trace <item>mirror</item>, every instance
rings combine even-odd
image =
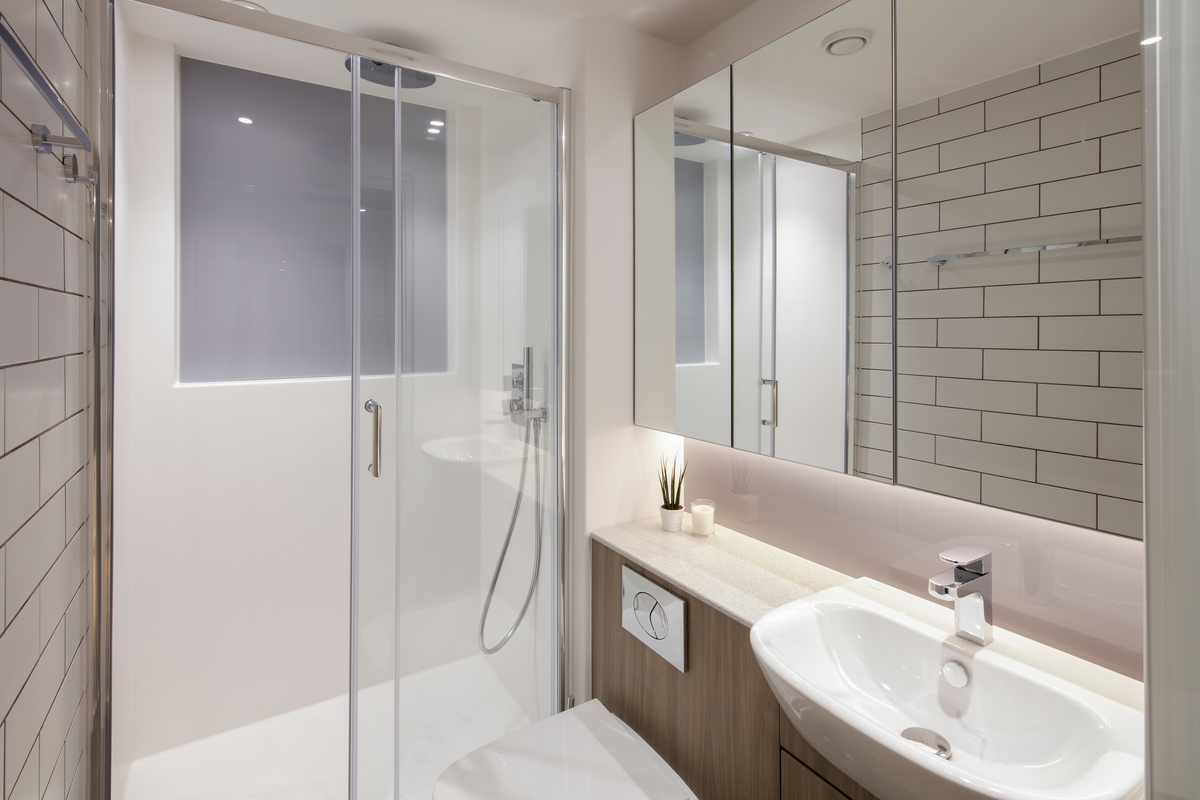
[[[636,423],[749,451],[1114,533],[1141,537],[1142,233],[1140,10],[1136,0],[1012,0],[926,0],[896,5],[896,75],[892,75],[892,0],[851,0],[635,119]],[[704,168],[704,211],[687,216],[683,179],[660,153],[683,159],[673,137],[689,131],[716,149]],[[700,268],[682,266],[688,225],[704,231],[703,277],[704,303],[682,289],[688,279],[699,285]],[[704,311],[704,326],[685,324],[687,303]],[[704,362],[693,334],[703,327]],[[707,194],[725,185],[727,200]],[[712,214],[730,214],[728,228]]]
[[[1142,130],[1140,11],[1138,0],[1015,0],[1001,4],[975,0],[925,0],[897,5],[897,376],[897,483],[1090,528],[1137,537],[1142,536]]]
[[[654,267],[635,270],[635,418],[638,424],[718,444],[732,444],[731,381],[732,372],[731,227],[730,67],[725,69],[635,117],[635,249],[638,261]]]
[[[878,466],[873,455],[856,448],[855,406],[861,406],[868,419],[886,423],[891,380],[888,364],[867,357],[864,366],[854,348],[855,294],[860,285],[875,293],[890,289],[890,275],[877,267],[891,249],[888,235],[890,171],[882,131],[891,119],[891,9],[889,0],[853,0],[736,63],[733,68],[734,156],[734,443],[737,448],[844,472],[870,470],[890,480],[889,457]],[[890,318],[864,317],[868,342],[890,343]]]

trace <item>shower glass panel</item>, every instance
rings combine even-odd
[[[436,777],[457,757],[557,710],[557,527],[557,104],[527,96],[348,55],[338,33],[328,48],[216,21],[230,14],[221,3],[208,20],[132,2],[121,90],[131,101],[121,124],[171,143],[179,170],[134,170],[124,186],[132,220],[116,279],[124,289],[117,332],[127,344],[118,361],[117,527],[124,538],[114,614],[114,796],[126,800],[219,797],[430,798]],[[253,14],[266,29],[291,23]]]
[[[398,152],[395,87],[388,84],[396,69],[352,56],[345,61],[353,76],[354,141],[351,156],[357,179],[354,188],[356,326],[353,371],[355,428],[358,446],[353,456],[355,500],[352,549],[351,668],[354,675],[350,708],[354,770],[351,774],[358,798],[392,798],[396,758],[396,654],[395,601],[397,562],[396,396],[399,331],[396,324],[397,292],[397,204],[394,190]]]
[[[455,759],[498,737],[552,713],[552,590],[555,547],[557,430],[553,427],[555,383],[556,108],[555,104],[405,68],[400,85],[398,180],[401,192],[398,300],[401,362],[396,423],[384,439],[395,446],[398,537],[396,684],[398,798],[428,798],[438,774]],[[363,527],[364,557],[370,532]]]

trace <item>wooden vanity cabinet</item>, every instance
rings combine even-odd
[[[796,731],[776,701],[754,657],[747,627],[670,582],[634,563],[598,541],[591,540],[592,601],[592,694],[658,752],[701,800],[877,800],[814,751]],[[680,672],[627,632],[621,623],[621,568],[625,565],[687,600],[687,672]]]
[[[779,707],[780,721],[781,786],[781,800],[878,800],[876,797],[835,767],[807,743],[791,723],[783,709]]]

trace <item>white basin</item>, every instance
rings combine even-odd
[[[997,627],[993,644],[982,648],[953,635],[953,609],[868,579],[860,579],[780,607],[762,617],[751,629],[752,648],[773,691],[798,731],[820,753],[882,800],[951,800],[985,798],[1012,800],[1135,800],[1144,796],[1143,684]],[[949,742],[952,754],[948,760],[902,737],[902,732],[913,727],[929,729]],[[962,689],[953,688],[941,675],[942,665],[955,660],[965,667],[971,681]]]
[[[466,436],[433,440],[422,443],[421,448],[427,455],[439,461],[462,464],[479,464],[510,459],[519,459],[522,455],[522,451],[495,440],[479,436]]]

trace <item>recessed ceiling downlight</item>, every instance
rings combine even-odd
[[[253,119],[243,116],[238,118],[238,122],[245,124],[253,124]]]
[[[872,38],[871,31],[864,29],[845,29],[831,34],[822,41],[821,46],[825,53],[836,56],[850,55],[859,52],[869,46]]]

